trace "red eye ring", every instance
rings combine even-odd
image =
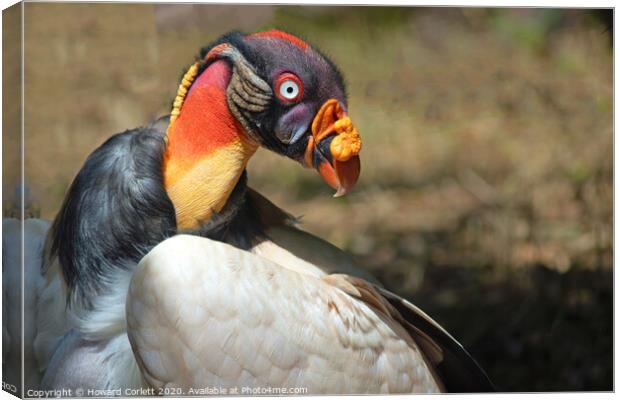
[[[291,73],[287,72],[283,73],[277,78],[275,86],[275,93],[277,98],[283,102],[287,103],[291,103],[296,102],[303,96],[303,86],[301,80],[295,75]]]

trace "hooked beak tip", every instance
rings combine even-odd
[[[341,197],[348,193],[348,190],[345,188],[341,186],[337,189],[337,190],[335,194],[332,196],[335,198]]]
[[[317,169],[323,180],[336,190],[334,197],[340,197],[345,195],[350,192],[357,182],[360,172],[360,166],[359,157],[356,156],[346,162],[335,161],[332,163],[324,159],[318,164]]]

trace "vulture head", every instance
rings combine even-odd
[[[260,146],[297,161],[306,167],[315,168],[326,182],[336,190],[336,196],[344,195],[355,185],[360,172],[359,152],[361,148],[361,140],[357,130],[348,116],[345,86],[340,72],[325,56],[301,39],[279,30],[274,30],[246,35],[236,32],[227,34],[201,50],[197,60],[184,75],[174,102],[167,134],[167,148],[164,158],[164,184],[177,212],[177,221],[180,227],[194,227],[198,221],[208,220],[211,212],[219,212],[255,150]],[[208,212],[197,210],[199,204],[209,204]],[[200,185],[208,185],[209,190],[201,197]]]

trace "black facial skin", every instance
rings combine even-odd
[[[341,74],[334,64],[313,47],[302,49],[294,44],[282,39],[260,36],[247,36],[239,32],[233,32],[223,36],[201,50],[200,57],[204,58],[212,48],[221,43],[228,43],[237,48],[254,67],[258,75],[272,87],[274,95],[271,103],[265,112],[252,114],[251,121],[262,142],[263,146],[277,153],[298,161],[302,161],[311,131],[311,123],[317,111],[326,100],[333,98],[339,100],[346,109],[347,102],[344,81]],[[298,101],[292,103],[279,100],[275,94],[277,89],[276,82],[279,76],[286,72],[294,74],[302,81],[303,95]],[[288,143],[287,139],[293,136],[300,128],[306,132],[293,143]]]
[[[265,147],[299,161],[303,157],[311,131],[311,123],[318,110],[324,102],[332,98],[337,99],[346,107],[346,97],[343,79],[337,68],[311,47],[303,50],[294,44],[284,40],[261,37],[247,38],[246,41],[256,54],[261,54],[256,60],[257,72],[272,86],[274,93],[277,89],[276,82],[279,76],[286,72],[294,74],[301,80],[303,88],[303,95],[298,101],[291,103],[283,101],[274,96],[273,106],[268,108],[268,112],[259,119],[261,123],[260,131],[263,138]],[[293,136],[296,131],[305,128],[305,133],[302,138],[291,144],[285,144],[278,138],[278,134],[282,137]]]

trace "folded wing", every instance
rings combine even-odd
[[[366,301],[365,295],[353,296],[345,278],[337,275],[313,276],[289,269],[263,257],[209,239],[180,235],[165,241],[153,249],[140,263],[131,283],[127,300],[128,333],[133,350],[145,380],[155,387],[180,387],[186,392],[191,388],[216,387],[239,388],[306,388],[309,393],[351,393],[436,392],[442,388],[419,347],[398,321],[391,316],[387,301],[380,302]]]

